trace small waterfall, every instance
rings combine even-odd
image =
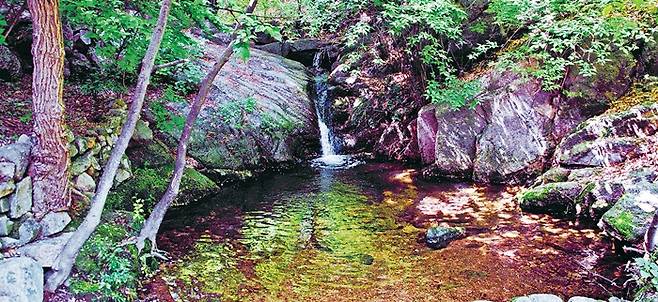
[[[316,74],[315,79],[315,94],[316,98],[315,102],[318,125],[320,132],[320,139],[322,156],[320,158],[313,160],[313,164],[318,167],[333,169],[341,169],[353,167],[361,163],[360,161],[353,159],[348,155],[340,155],[337,146],[337,140],[333,132],[331,122],[331,107],[332,103],[329,97],[328,72],[322,69],[322,60],[325,53],[320,51],[314,55],[313,64],[313,70]]]
[[[335,138],[333,132],[329,126],[330,120],[329,110],[331,105],[328,99],[328,93],[327,74],[323,73],[315,77],[316,102],[316,111],[318,120],[318,124],[320,132],[320,139],[322,150],[322,157],[336,155],[335,144]],[[314,66],[317,70],[319,63],[318,55],[316,55],[314,61]]]

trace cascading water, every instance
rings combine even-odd
[[[336,139],[331,127],[331,101],[329,98],[328,73],[322,69],[322,62],[323,52],[317,52],[313,61],[313,68],[315,73],[316,111],[320,133],[320,138],[322,157],[315,159],[312,163],[317,167],[333,169],[341,169],[350,168],[361,163],[348,155],[342,155],[338,154]]]

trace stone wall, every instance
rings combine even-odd
[[[18,252],[34,259],[45,267],[49,267],[59,251],[71,233],[63,233],[72,219],[69,212],[51,212],[39,218],[33,214],[32,178],[29,174],[30,155],[33,144],[31,137],[22,134],[15,143],[0,147],[0,250],[17,249]],[[85,134],[76,136],[69,132],[67,137],[71,159],[71,177],[72,199],[89,202],[96,188],[96,180],[100,177],[102,168],[110,156],[112,148],[118,137],[125,114],[124,110],[112,110],[107,121],[92,129],[87,129]],[[115,179],[115,186],[132,176],[129,159],[124,156]]]

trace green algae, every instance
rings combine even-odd
[[[244,216],[240,238],[234,241],[226,240],[214,243],[203,241],[196,244],[195,251],[171,269],[175,272],[175,278],[182,281],[190,288],[208,294],[216,294],[227,301],[276,300],[279,295],[292,292],[296,294],[298,299],[305,299],[319,293],[348,288],[356,290],[371,287],[379,275],[400,275],[411,270],[414,258],[405,247],[412,244],[399,244],[405,241],[411,241],[419,230],[412,227],[400,227],[394,218],[407,206],[410,200],[400,200],[396,202],[372,204],[366,196],[356,187],[335,182],[326,191],[290,197],[270,213],[263,211],[254,211]],[[243,268],[236,259],[240,258],[254,264],[252,268]],[[237,249],[246,251],[243,256],[235,254]],[[182,297],[191,293],[181,292]],[[349,282],[336,282],[340,280],[349,280]]]

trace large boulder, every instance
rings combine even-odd
[[[561,140],[588,118],[603,113],[612,101],[628,89],[634,64],[630,59],[622,58],[601,68],[601,76],[590,79],[571,74],[565,81],[565,89],[570,90],[569,97],[543,91],[541,81],[521,76],[511,71],[489,71],[478,77],[481,91],[476,97],[479,105],[472,109],[446,110],[444,105],[428,105],[421,110],[418,117],[418,139],[420,150],[427,173],[434,176],[471,178],[479,182],[496,183],[523,183],[540,174],[551,163],[553,151]],[[630,139],[625,141],[621,140],[615,145],[615,150],[627,150],[637,144]],[[432,134],[433,128],[420,128],[424,123],[436,127],[436,133]],[[431,116],[432,111],[436,113],[436,117]]]
[[[62,250],[65,245],[71,237],[73,233],[64,233],[58,236],[37,241],[18,248],[17,251],[22,255],[33,259],[39,263],[41,267],[49,268],[53,266],[56,258]]]
[[[277,163],[294,161],[305,154],[304,144],[310,140],[315,142],[317,131],[314,106],[307,89],[312,80],[304,65],[277,55],[254,49],[248,61],[244,62],[234,56],[221,71],[213,83],[205,105],[200,114],[189,143],[189,154],[207,168],[214,169],[239,169],[261,167],[268,163]],[[211,69],[215,59],[225,47],[210,41],[202,41],[206,59],[198,60],[201,71],[205,73]],[[179,115],[185,115],[189,109],[186,104],[171,103],[167,105]],[[180,135],[180,129],[174,127],[168,134],[172,137],[166,143],[175,146]]]
[[[4,260],[0,260],[0,301],[27,302],[43,301],[43,269],[37,262],[30,258],[24,257],[17,257]]]
[[[457,239],[461,238],[465,236],[465,230],[461,228],[436,226],[428,229],[425,238],[426,244],[430,247],[434,249],[438,249],[442,248],[447,247],[449,243]]]
[[[658,104],[647,106],[637,106],[621,113],[604,115],[589,119],[578,127],[578,129],[563,140],[556,150],[556,160],[561,165],[583,167],[605,166],[626,161],[646,152],[645,137],[654,135],[658,130]]]

